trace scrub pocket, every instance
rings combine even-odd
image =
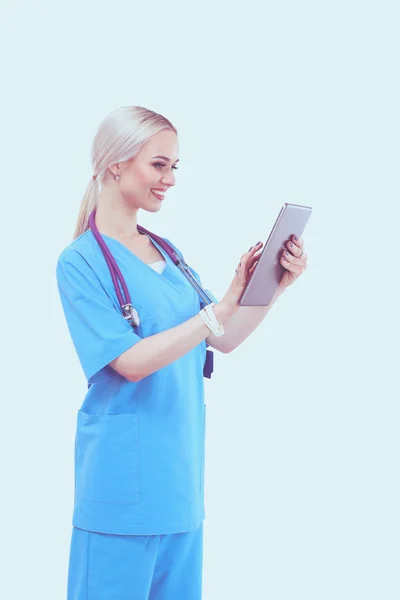
[[[75,442],[75,494],[77,498],[92,502],[109,503],[138,504],[139,500],[139,414],[103,414],[91,415],[79,409],[77,420],[77,428]]]
[[[204,491],[204,482],[205,460],[205,448],[206,426],[206,405],[204,405],[203,418],[202,444],[201,457],[200,483],[200,491]]]

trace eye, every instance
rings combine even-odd
[[[154,163],[153,167],[154,165],[156,168],[160,167],[164,167],[165,165],[165,163]],[[174,165],[171,168],[175,170],[178,170],[178,167]]]

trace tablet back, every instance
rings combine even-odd
[[[281,254],[286,242],[294,235],[301,237],[312,211],[311,207],[286,203],[282,207],[264,247],[259,260],[255,268],[239,301],[239,306],[266,306],[270,303],[275,292],[284,273],[285,269],[280,263]]]

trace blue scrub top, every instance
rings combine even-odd
[[[142,321],[136,330],[123,318],[108,266],[90,228],[70,244],[59,256],[56,271],[58,288],[69,331],[89,386],[77,415],[77,425],[75,441],[75,488],[73,526],[103,533],[155,535],[184,532],[196,529],[205,517],[204,502],[204,474],[206,411],[204,400],[203,368],[206,354],[205,340],[179,359],[137,382],[131,382],[116,372],[108,363],[144,338],[176,326],[195,316],[204,305],[197,292],[161,247],[153,241],[167,262],[162,275],[143,262],[118,240],[102,234],[124,277],[134,305]],[[194,276],[201,283],[198,273],[191,269]],[[207,290],[213,302],[218,300]]]

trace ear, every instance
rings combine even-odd
[[[120,163],[116,163],[112,165],[111,165],[108,167],[112,174],[114,176],[118,174],[119,174],[120,170]]]

